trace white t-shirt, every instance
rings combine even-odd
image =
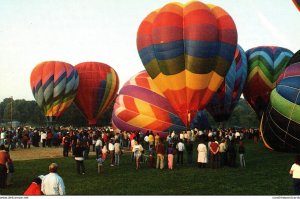
[[[293,171],[293,178],[295,178],[300,179],[300,166],[299,165],[294,163],[291,168],[291,171]]]
[[[176,147],[178,150],[179,151],[184,151],[185,149],[185,147],[183,143],[181,142],[179,142]]]

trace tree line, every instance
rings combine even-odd
[[[45,117],[41,109],[35,101],[29,101],[22,99],[18,99],[14,100],[11,98],[5,98],[0,104],[0,123],[5,124],[9,123],[11,120],[20,122],[21,125],[42,126],[46,126],[47,122]],[[256,116],[255,112],[252,109],[242,97],[239,102],[228,121],[221,123],[217,123],[213,120],[212,116],[207,113],[208,120],[212,128],[216,128],[221,126],[224,127],[253,127],[257,128],[259,125],[259,121]],[[87,122],[85,118],[76,105],[72,104],[58,120],[57,119],[56,125],[70,126],[87,126]],[[111,119],[113,108],[113,103],[106,113],[102,117],[98,122],[97,125],[102,126],[111,124]]]

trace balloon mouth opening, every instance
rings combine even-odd
[[[88,119],[88,124],[91,125],[96,125],[97,121],[96,119]]]

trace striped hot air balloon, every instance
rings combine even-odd
[[[260,119],[262,113],[268,104],[271,91],[275,88],[277,79],[286,67],[288,62],[293,55],[293,52],[285,48],[272,46],[260,46],[248,50],[246,52],[248,63],[248,79],[247,77],[245,88],[243,92],[245,98],[257,114]]]
[[[228,120],[233,110],[237,104],[239,100],[243,90],[246,81],[247,75],[247,60],[246,55],[243,49],[238,45],[235,55],[234,59],[224,81],[216,93],[215,93],[210,102],[207,106],[206,109],[213,117],[216,122],[220,122]]]
[[[80,80],[80,84],[78,90],[75,101],[76,106],[80,109],[88,121],[89,125],[96,125],[97,121],[106,111],[113,102],[116,96],[119,86],[119,79],[117,74],[113,68],[106,64],[98,62],[84,62],[76,65],[75,67],[78,72]]]
[[[300,62],[289,65],[286,69],[283,74],[281,79],[276,87],[272,92],[270,98],[270,102],[261,120],[261,124],[260,129],[262,137],[266,147],[279,151],[292,152],[300,153],[300,97]]]
[[[48,62],[43,62],[37,65],[33,70],[30,77],[30,81],[32,92],[37,103],[42,109],[49,122],[55,121],[55,119],[62,115],[65,110],[69,107],[75,98],[79,82],[78,74],[72,65],[64,62],[54,61],[46,61]]]
[[[236,48],[237,42],[237,33],[235,24],[230,15],[220,7],[213,5],[208,5],[197,1],[193,1],[186,4],[174,3],[170,3],[161,8],[150,13],[142,22],[139,27],[137,35],[137,46],[139,55],[148,73],[157,86],[166,97],[184,123],[188,126],[190,121],[194,118],[192,114],[205,108],[212,96],[217,90],[223,81],[226,74],[232,62]]]
[[[160,91],[149,76],[145,70],[132,77],[128,82],[127,81],[121,89],[114,105],[114,108],[112,116],[112,123],[114,127],[121,130],[134,131],[151,131],[155,133],[159,132],[161,136],[165,136],[161,132],[167,132],[171,130],[182,131],[186,129],[183,123],[165,97]]]

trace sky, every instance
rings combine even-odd
[[[114,68],[118,74],[121,88],[126,81],[144,68],[138,54],[136,43],[136,36],[138,28],[143,19],[152,11],[159,8],[173,1],[167,0],[44,0],[0,0],[0,102],[5,98],[12,97],[16,99],[34,100],[30,86],[30,74],[34,67],[41,62],[53,60],[67,62],[74,66],[79,63],[89,61],[95,61],[105,63]],[[284,47],[289,49],[295,53],[300,49],[300,13],[291,0],[203,0],[202,2],[220,6],[228,12],[235,22],[238,33],[238,42],[245,51],[256,46],[269,45]],[[179,0],[178,2],[184,3],[188,0]]]

